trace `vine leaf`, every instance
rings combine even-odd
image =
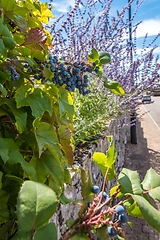
[[[1,99],[0,100],[0,105],[7,104],[13,113],[15,117],[16,121],[16,126],[18,131],[21,133],[26,129],[27,118],[27,114],[23,108],[17,109],[15,101],[10,99],[3,98]]]
[[[118,181],[121,185],[123,192],[126,193],[141,194],[143,191],[141,187],[140,179],[138,174],[137,171],[133,171],[125,168],[124,167],[118,177]]]
[[[57,240],[57,231],[56,227],[54,223],[50,222],[50,223],[41,228],[36,231],[34,238],[34,240]]]
[[[46,185],[41,183],[35,182],[29,180],[24,182],[18,196],[17,206],[17,210],[18,224],[20,230],[24,232],[30,231],[33,228],[37,229],[47,222],[51,216],[55,213],[58,201],[55,193]]]
[[[60,114],[61,116],[65,114],[66,112],[70,118],[72,118],[74,113],[74,108],[72,102],[74,101],[71,101],[70,96],[70,95],[67,91],[63,91],[63,92],[60,97],[59,100],[59,108]]]
[[[154,169],[152,169],[152,168],[148,170],[142,183],[142,186],[144,190],[151,190],[148,192],[150,196],[154,199],[158,199],[156,200],[160,201],[160,175],[157,174]]]
[[[109,238],[108,232],[106,227],[100,227],[102,228],[98,228],[96,232],[96,237],[101,239],[104,240],[108,240]]]
[[[0,190],[2,188],[2,184],[1,180],[3,175],[3,172],[0,171]]]
[[[9,216],[9,212],[7,204],[9,196],[6,192],[1,189],[0,192],[0,204],[1,202],[0,207],[0,224],[3,223],[7,222],[8,221],[10,217]]]
[[[93,195],[92,190],[91,192],[93,186],[89,170],[86,177],[85,175],[85,171],[82,169],[81,168],[81,172],[82,188],[82,195],[84,200],[88,203],[92,201],[93,199]]]
[[[2,21],[2,19],[0,19],[0,28],[1,26],[0,32],[1,38],[5,47],[9,48],[11,50],[14,48],[15,44],[14,39],[13,39],[11,34],[6,24],[4,25]],[[3,45],[2,46],[3,48]],[[2,50],[3,52],[3,49]]]
[[[63,125],[61,125],[58,130],[58,131],[60,142],[62,145],[63,150],[65,154],[66,158],[68,161],[70,165],[72,165],[74,160],[73,157],[73,150],[71,144],[71,132],[69,128]]]
[[[23,46],[31,44],[38,43],[42,45],[42,47],[45,43],[47,39],[47,37],[45,33],[41,29],[37,28],[33,28],[29,30],[25,39],[24,43],[22,44]]]
[[[41,118],[44,112],[47,111],[49,112],[50,116],[52,116],[52,110],[51,101],[48,94],[43,91],[42,89],[37,89],[39,88],[34,89],[32,93],[30,86],[26,85],[27,86],[22,86],[16,91],[15,98],[17,104],[17,108],[19,108],[25,106],[30,106],[32,110],[32,114],[37,118]]]
[[[34,169],[29,163],[25,161],[23,157],[19,151],[19,149],[15,142],[14,143],[13,139],[7,138],[0,138],[0,155],[4,163],[15,164],[20,163],[22,167],[27,174],[27,175],[32,176],[34,173]]]
[[[134,195],[130,194],[134,200],[135,200],[143,215],[143,216],[150,226],[151,226],[160,233],[160,212],[157,210],[151,205],[150,204],[143,196],[138,195]]]
[[[60,162],[59,158],[57,156],[55,151],[49,146],[48,145],[49,151],[48,149],[42,153],[41,157],[39,158],[38,154],[35,153],[30,163],[35,169],[35,173],[33,177],[31,179],[35,181],[37,181],[44,182],[49,174],[51,174],[54,181],[58,186],[62,186],[63,181],[64,177],[63,174],[63,169]],[[42,170],[43,168],[43,172]]]
[[[0,39],[0,57],[2,55],[4,58],[6,55],[6,48],[5,47],[2,39]]]
[[[41,122],[39,118],[38,118],[33,122],[34,130],[36,138],[39,148],[39,157],[40,157],[42,153],[47,147],[47,145],[50,145],[52,148],[57,150],[60,151],[59,147],[58,146],[58,142],[59,144],[58,138],[56,132],[53,127],[53,125],[45,122]]]
[[[62,193],[59,198],[60,202],[64,205],[68,204],[69,203],[73,201],[69,199],[63,194],[65,193]]]

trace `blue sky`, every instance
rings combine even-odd
[[[135,17],[133,24],[138,22],[142,20],[142,22],[139,26],[137,30],[137,46],[139,50],[140,51],[145,34],[148,33],[147,42],[148,44],[159,32],[160,34],[160,0],[144,0],[144,1],[138,10]],[[69,5],[70,6],[74,7],[75,0],[53,0],[53,4],[52,2],[53,7],[54,7],[52,11],[55,18],[55,19],[58,18],[62,13],[66,14],[69,9]],[[113,0],[110,11],[110,15],[112,16],[116,16],[116,13],[118,9],[119,13],[126,4],[127,6],[128,0]],[[154,53],[156,54],[160,54],[160,36],[155,42],[158,47],[155,51]],[[134,0],[132,4],[132,14],[134,10],[135,8],[135,1],[137,0]],[[40,1],[44,2],[48,1],[42,0]],[[84,2],[87,0],[81,0]]]

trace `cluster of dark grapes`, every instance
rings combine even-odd
[[[128,219],[127,215],[124,212],[124,207],[120,205],[117,205],[115,209],[116,214],[116,218],[118,217],[118,219],[116,219],[116,222],[118,222],[120,224],[127,223]],[[113,237],[117,235],[117,232],[115,227],[114,226],[110,226],[108,227],[105,223],[104,226],[105,227],[108,229],[108,234]],[[96,194],[98,194],[99,193],[99,195],[97,196],[101,197],[102,193],[101,191],[100,194],[99,191],[99,187],[97,186],[93,186],[92,188],[92,192]],[[109,197],[106,192],[103,192],[102,202],[108,201]],[[91,201],[88,205],[89,208],[92,203]],[[100,213],[101,210],[99,210],[96,214],[96,215]]]
[[[12,65],[9,67],[9,69],[11,73],[11,79],[14,81],[19,79],[20,78],[20,74],[18,74]]]
[[[63,63],[64,62],[59,62],[56,56],[52,57],[53,56],[49,56],[49,60],[41,64],[44,66],[49,69],[53,74],[54,72],[54,78],[53,76],[52,81],[53,83],[61,86],[65,85],[65,89],[71,92],[74,92],[76,88],[77,89],[79,90],[79,93],[85,95],[91,92],[88,88],[88,90],[85,89],[88,87],[88,75],[84,73],[92,73],[94,66],[95,68],[95,72],[99,72],[99,66],[95,67],[96,65],[96,63],[86,63],[83,61],[76,61],[72,63],[71,62],[67,62]],[[40,80],[43,85],[47,80],[43,75],[41,71],[42,67],[40,66],[34,70],[27,64],[24,65],[24,66],[30,74],[34,75],[34,79]]]

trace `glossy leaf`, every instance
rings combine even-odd
[[[126,206],[128,214],[135,217],[143,218],[143,216],[140,210],[140,209],[137,204],[133,199],[128,199],[130,200],[125,201],[123,205]]]
[[[8,25],[3,25],[2,35],[2,39],[5,46],[6,47],[10,49],[11,50],[14,48],[15,44],[14,39],[13,39],[11,34],[7,26]]]
[[[73,201],[69,199],[68,199],[64,194],[63,192],[59,198],[60,202],[64,205],[68,204],[69,203]]]
[[[90,238],[86,236],[87,235],[83,232],[80,232],[71,237],[71,240],[89,240]]]
[[[74,113],[74,109],[73,104],[72,106],[69,102],[68,95],[69,93],[66,92],[68,91],[64,92],[61,96],[61,98],[59,98],[59,107],[60,115],[64,115],[66,112],[70,118],[72,118]]]
[[[148,190],[153,188],[158,187],[160,186],[160,175],[156,173],[154,169],[150,168],[147,172],[144,179],[142,183],[142,186],[144,190]]]
[[[150,226],[151,226],[160,233],[160,212],[157,210],[151,205],[149,203],[143,196],[137,195],[131,195],[134,200],[135,200],[143,215],[143,216]]]
[[[104,82],[104,86],[109,89],[110,89],[112,93],[120,95],[125,95],[125,93],[123,89],[119,83],[117,82],[108,80],[107,82]]]
[[[94,61],[99,60],[99,55],[96,49],[93,48],[91,51],[91,52],[88,56],[88,60],[91,62],[96,62]]]
[[[54,129],[53,125],[45,122],[41,122],[39,118],[38,118],[33,122],[34,130],[36,138],[39,148],[39,157],[40,157],[42,153],[46,148],[48,144],[49,146],[50,144],[51,148],[55,149],[59,148],[57,144],[59,143],[57,135],[55,130]]]
[[[29,106],[31,107],[33,116],[38,117],[36,118],[41,118],[44,112],[47,111],[48,111],[51,117],[52,113],[51,101],[48,94],[46,93],[42,90],[37,88],[32,92],[30,86],[26,85],[27,86],[22,86],[17,90],[15,95],[15,99],[17,103],[17,107],[19,108],[23,106]]]
[[[50,222],[50,223],[41,228],[36,231],[34,238],[34,240],[57,240],[57,230],[54,223]]]
[[[106,153],[107,153],[107,165],[106,166],[111,168],[111,167],[115,161],[117,156],[117,153],[114,146],[113,136],[107,136],[108,140],[109,140],[110,144],[109,148]]]
[[[18,225],[20,230],[25,232],[29,231],[33,228],[37,229],[38,228],[48,221],[51,216],[55,213],[58,201],[55,193],[47,186],[41,183],[30,181],[25,181],[23,184],[21,189],[19,193],[17,204],[17,209]]]
[[[110,54],[106,52],[99,52],[99,59],[101,64],[106,64],[110,62],[111,60]]]
[[[0,207],[0,224],[3,223],[7,222],[9,220],[10,216],[9,217],[9,212],[7,204],[9,196],[6,192],[1,189],[0,192],[0,204],[1,202]]]
[[[126,193],[141,194],[143,191],[141,187],[140,179],[138,174],[137,171],[133,171],[125,168],[124,167],[118,177],[118,181],[121,185],[123,192]]]
[[[12,11],[13,8],[15,3],[15,0],[1,0],[1,6],[4,10],[5,11]]]

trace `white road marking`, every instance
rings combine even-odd
[[[145,105],[142,105],[152,120],[159,129],[160,131],[160,128],[153,118],[152,117],[148,111],[144,106]]]

